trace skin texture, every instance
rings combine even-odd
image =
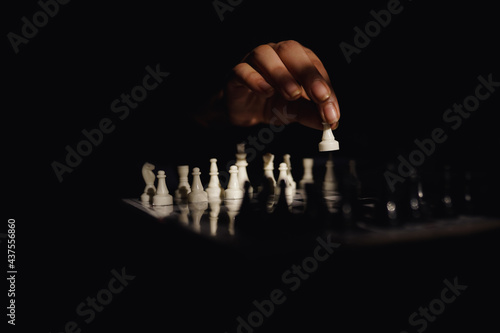
[[[246,55],[241,62],[234,67],[230,78],[224,90],[221,94],[225,98],[227,110],[232,124],[242,126],[250,126],[260,123],[269,123],[273,116],[273,109],[281,110],[285,108],[291,122],[298,122],[306,126],[322,130],[322,122],[328,123],[333,130],[338,127],[340,115],[339,105],[331,84],[328,74],[322,63],[313,51],[292,40],[275,43],[271,43],[258,46]]]

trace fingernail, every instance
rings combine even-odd
[[[318,79],[318,80],[313,81],[312,85],[311,86],[311,91],[314,96],[319,102],[323,102],[324,101],[330,97],[330,93],[329,89],[323,81]]]
[[[295,82],[291,81],[290,81],[285,84],[285,91],[289,97],[293,99],[294,98],[301,94],[301,92],[300,88]]]
[[[328,124],[332,124],[338,121],[338,120],[335,109],[333,105],[333,103],[327,103],[327,104],[323,106],[323,113],[325,120]]]

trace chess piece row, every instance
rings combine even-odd
[[[182,200],[186,200],[190,203],[224,199],[233,199],[238,200],[243,198],[244,191],[243,190],[245,182],[249,182],[248,176],[246,172],[246,160],[239,160],[236,165],[232,165],[229,170],[230,177],[226,190],[223,189],[219,180],[218,175],[217,159],[213,158],[210,161],[210,179],[206,189],[203,188],[200,177],[201,173],[200,168],[196,167],[192,169],[192,184],[190,185],[188,181],[189,166],[185,165],[178,166],[179,181],[179,185],[175,192],[175,199]],[[145,163],[142,168],[142,172],[146,185],[143,193],[141,196],[141,201],[146,203],[148,202],[154,205],[172,205],[174,197],[169,192],[166,183],[166,176],[164,170],[159,170],[157,175],[158,181],[157,189],[154,185],[155,176],[153,172],[155,166],[150,163]],[[290,182],[290,178],[287,172],[288,168],[286,163],[280,163],[280,174],[277,184],[273,177],[270,178],[274,181],[275,193],[279,193],[278,181],[285,180],[287,183],[287,187],[286,194],[291,203],[293,199],[294,183]],[[273,155],[267,162],[272,162]],[[272,171],[268,164],[268,171]]]
[[[210,200],[231,199],[242,199],[243,195],[242,182],[248,181],[248,177],[243,170],[246,165],[240,163],[240,167],[234,165],[229,168],[230,178],[227,188],[223,190],[218,177],[217,159],[213,158],[210,161],[210,180],[206,189],[204,189],[200,178],[201,172],[199,167],[193,168],[192,173],[193,178],[191,186],[188,181],[189,165],[184,165],[178,166],[179,181],[179,185],[175,192],[175,199],[180,200],[186,200],[191,203],[198,202],[205,202]],[[146,203],[148,202],[154,205],[172,205],[174,197],[169,193],[166,183],[164,170],[159,170],[157,175],[159,187],[155,188],[154,183],[155,177],[153,171],[155,166],[149,163],[145,163],[142,169],[142,173],[146,184],[144,192],[141,196],[141,201]]]
[[[222,191],[218,177],[218,172],[216,164],[217,159],[211,159],[210,176],[211,176],[207,191],[204,190],[200,177],[201,173],[198,167],[193,168],[192,172],[193,180],[191,186],[188,181],[189,166],[185,165],[178,166],[179,181],[179,185],[175,192],[175,199],[182,200],[188,200],[188,202],[205,202],[211,199],[220,199]],[[158,188],[154,187],[154,175],[153,171],[155,166],[147,162],[143,165],[142,172],[146,185],[144,192],[141,196],[141,201],[145,203],[151,203],[154,205],[173,205],[173,196],[170,194],[166,184],[166,178],[164,170],[158,170],[157,179],[158,177]],[[232,186],[228,186],[229,193],[231,193]],[[234,186],[234,179],[232,185]]]
[[[179,184],[175,192],[175,199],[191,202],[200,202],[221,199],[242,199],[244,194],[244,186],[246,182],[250,183],[247,171],[248,161],[247,163],[244,144],[237,145],[236,162],[229,169],[229,179],[227,188],[223,189],[219,179],[219,174],[216,158],[210,159],[210,178],[207,188],[204,189],[200,179],[201,171],[197,166],[192,171],[193,180],[191,186],[188,181],[189,165],[178,165]],[[296,193],[297,185],[292,176],[291,159],[289,154],[283,155],[283,162],[279,164],[279,173],[277,181],[274,175],[274,154],[267,153],[262,156],[264,177],[272,184],[271,193],[274,197],[278,197],[281,191],[280,184],[283,180],[285,184],[285,198],[290,206]],[[141,198],[141,202],[148,202],[154,205],[172,205],[174,197],[169,193],[166,183],[164,170],[159,170],[157,177],[153,173],[155,166],[149,163],[144,163],[142,173],[146,185]],[[330,157],[326,163],[326,171],[323,186],[323,191],[337,191],[337,184],[333,168],[333,161],[330,153]],[[299,183],[299,188],[304,189],[306,185],[314,183],[313,172],[314,159],[310,158],[303,158],[304,174]],[[253,194],[253,188],[250,184],[248,191],[251,197]],[[155,177],[158,178],[158,189],[154,185]]]

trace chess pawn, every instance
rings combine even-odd
[[[167,187],[165,177],[166,179],[165,173],[163,170],[159,170],[157,175],[158,181],[158,187],[156,193],[153,197],[153,205],[161,205],[159,206],[172,205],[173,203],[173,199],[172,195],[170,195]]]
[[[465,176],[464,174],[465,183],[464,181],[463,194],[462,192],[464,205],[463,206],[463,211],[465,215],[472,215],[474,212],[474,201],[472,193],[472,175],[471,171],[466,171]]]
[[[287,170],[288,180],[292,187],[293,192],[295,192],[296,187],[296,183],[293,178],[291,171],[291,167],[290,154],[285,154],[283,157],[284,162],[286,163],[288,169]]]
[[[456,208],[454,205],[454,199],[452,196],[452,177],[450,165],[446,165],[444,169],[444,175],[443,179],[444,183],[443,194],[441,198],[441,211],[442,217],[454,217],[456,214]]]
[[[207,192],[204,191],[203,188],[200,177],[201,173],[199,167],[194,167],[193,170],[192,174],[193,178],[193,182],[191,188],[191,192],[189,193],[187,198],[189,203],[201,202],[208,201],[208,196]]]
[[[154,165],[147,162],[143,165],[142,170],[142,175],[144,180],[146,184],[144,191],[140,198],[141,202],[148,203],[152,203],[152,200],[154,195],[156,191],[156,189],[154,185],[155,178],[156,178],[152,170],[155,170],[155,166]]]
[[[240,188],[238,178],[238,168],[236,165],[232,165],[229,170],[230,176],[227,188],[225,192],[225,199],[242,199],[243,197],[243,190]]]
[[[356,164],[355,160],[349,160],[348,164],[349,166],[349,173],[353,180],[356,184],[356,189],[358,197],[361,193],[361,184],[357,174],[356,168]]]
[[[338,185],[335,177],[334,170],[334,162],[333,162],[331,154],[330,154],[329,158],[326,162],[326,171],[324,180],[323,185],[323,191],[336,192],[338,189]]]
[[[186,199],[188,195],[191,190],[188,180],[189,166],[187,165],[181,165],[177,167],[177,168],[179,176],[179,184],[178,188],[175,192],[175,198],[179,200]]]
[[[287,203],[290,205],[292,203],[293,199],[293,190],[288,178],[287,169],[288,169],[286,163],[280,163],[279,167],[279,171],[280,171],[276,186],[274,192],[275,196],[277,196],[281,195],[281,190],[280,186],[282,180],[283,181],[285,182],[285,192],[284,194],[286,198]]]
[[[305,184],[312,183],[310,184],[314,183],[313,174],[313,168],[314,160],[311,158],[304,158],[303,161],[304,173],[302,178],[299,183],[301,189],[305,189]]]
[[[401,223],[402,212],[401,197],[398,192],[394,192],[391,188],[392,184],[386,183],[386,190],[378,202],[375,206],[375,222],[384,225],[391,226],[395,226]],[[396,168],[394,164],[390,163],[386,167],[389,172],[396,173]]]
[[[276,185],[276,182],[273,171],[274,169],[274,155],[269,153],[267,153],[263,155],[264,168],[263,166],[264,172],[265,179],[266,178],[270,178],[272,181],[272,185],[273,189]]]
[[[210,173],[209,171],[210,178],[209,183],[206,189],[206,191],[208,195],[208,199],[210,200],[214,200],[218,199],[220,200],[221,195],[221,191],[220,182],[218,176],[219,172],[218,171],[217,163],[216,165],[217,160],[216,158],[212,158],[211,160],[210,158]]]
[[[243,151],[244,152],[238,152],[236,155],[236,165],[238,168],[238,180],[240,188],[243,189],[244,187],[245,182],[250,182],[248,176],[246,167],[248,166],[248,161],[247,163],[246,158],[247,154]],[[250,185],[249,190],[250,195],[252,195],[253,191],[253,189]],[[240,147],[239,150],[241,151]]]
[[[322,140],[319,144],[319,151],[321,152],[328,151],[339,150],[339,145],[338,141],[336,141],[330,126],[328,123],[323,123],[323,133]]]
[[[409,183],[409,197],[410,201],[409,205],[411,218],[417,220],[428,218],[428,206],[425,200],[424,195],[422,184],[420,177],[415,168],[410,172]]]

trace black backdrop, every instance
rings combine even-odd
[[[139,170],[146,160],[170,171],[182,163],[200,166],[207,178],[210,157],[218,157],[221,167],[234,158],[235,144],[257,134],[262,127],[206,129],[193,122],[189,116],[221,87],[231,68],[248,52],[259,44],[295,39],[315,51],[328,69],[341,107],[341,126],[334,132],[341,145],[339,156],[358,159],[366,175],[380,178],[387,162],[397,162],[398,155],[407,158],[416,148],[414,141],[427,139],[434,128],[444,128],[448,137],[423,164],[426,174],[440,174],[443,164],[450,164],[456,170],[471,169],[490,212],[498,197],[498,137],[497,132],[498,88],[455,130],[442,120],[445,111],[474,93],[480,75],[500,82],[498,42],[499,25],[494,4],[484,1],[434,3],[430,1],[400,1],[401,11],[348,62],[339,47],[341,42],[354,44],[355,27],[363,28],[374,19],[370,12],[385,9],[390,1],[300,1],[233,1],[232,11],[225,11],[222,22],[211,1],[168,2],[138,1],[109,3],[72,1],[61,5],[53,17],[37,15],[41,5],[33,0],[7,4],[2,12],[2,58],[5,171],[6,218],[16,218],[18,229],[19,297],[18,324],[31,325],[45,331],[61,331],[66,322],[76,317],[74,307],[108,282],[112,268],[129,267],[139,281],[103,311],[94,321],[81,327],[84,332],[125,329],[133,324],[150,328],[163,324],[180,323],[188,331],[197,326],[213,332],[233,329],[234,313],[208,324],[219,313],[210,307],[218,298],[229,303],[220,309],[232,309],[221,279],[243,275],[249,277],[239,285],[250,289],[241,303],[260,297],[267,287],[249,286],[247,281],[257,278],[265,286],[273,284],[261,276],[269,263],[246,261],[214,248],[210,255],[223,255],[224,260],[212,262],[206,250],[214,246],[157,230],[147,218],[121,205],[119,199],[139,196],[144,186]],[[321,133],[293,123],[275,136],[262,152],[290,153],[299,178],[301,157],[316,156]],[[363,317],[378,328],[404,329],[408,315],[435,294],[421,286],[429,296],[407,304],[394,319],[371,313],[379,293],[368,293],[370,301],[356,301],[345,292],[349,306],[362,308],[353,319],[353,331],[362,326]],[[82,131],[96,129],[104,119],[110,119],[112,130],[59,181],[53,168],[54,161],[65,163],[67,145],[75,149],[85,137]],[[141,84],[149,66],[170,74],[122,120],[111,108],[112,102]],[[315,331],[350,331],[335,325],[334,311],[340,311],[340,305],[330,312],[330,308],[315,306],[314,325],[307,320],[294,319]],[[34,13],[40,25],[38,32],[15,50],[8,36],[21,35],[25,17],[32,23]],[[460,319],[480,299],[477,295],[442,327],[460,327]],[[444,275],[432,276],[434,266],[416,271],[438,291]],[[271,323],[293,328],[294,323],[287,314],[301,312],[295,303]],[[393,295],[403,282],[379,273],[378,279]],[[259,159],[248,167],[251,177],[260,173]],[[407,273],[413,269],[410,259],[390,258],[404,265]],[[449,253],[440,252],[432,263],[438,268]],[[368,266],[367,253],[348,254]],[[415,261],[421,248],[404,248]],[[468,272],[461,261],[455,258],[449,272],[457,267]],[[430,245],[427,256],[442,248],[442,243]],[[165,274],[165,259],[177,274]],[[328,326],[317,318],[333,316]],[[482,321],[490,312],[477,310]],[[170,188],[175,186],[177,179],[167,179]],[[241,263],[228,270],[230,260]],[[409,299],[419,293],[411,288]],[[485,249],[475,246],[478,256]],[[475,318],[464,321],[474,326]],[[384,267],[393,267],[388,263],[377,263]],[[482,279],[472,274],[479,285]],[[287,265],[276,268],[278,274]],[[245,312],[245,306],[233,310]]]

